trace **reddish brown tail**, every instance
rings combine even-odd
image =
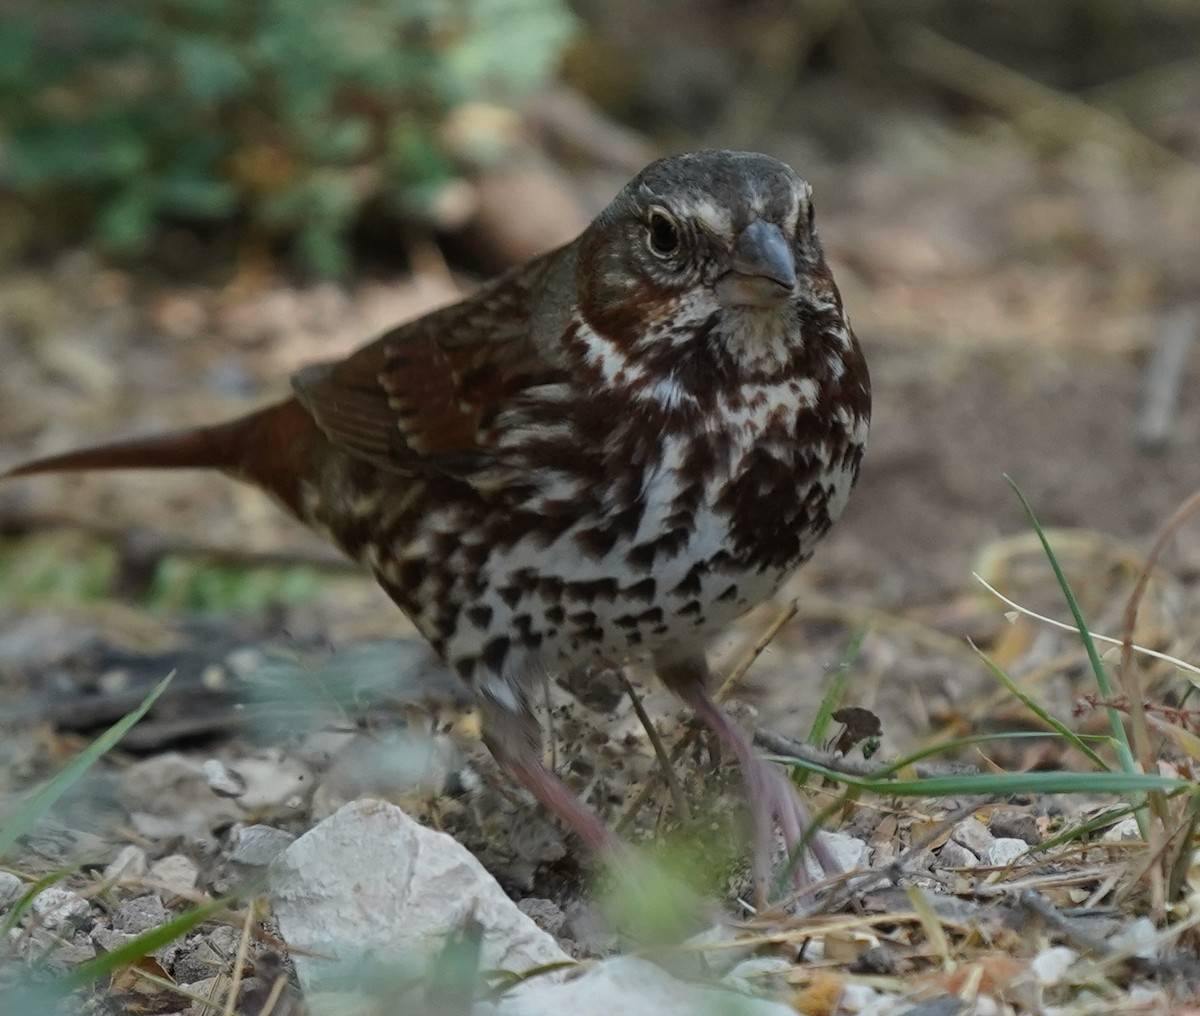
[[[293,399],[226,423],[192,430],[117,442],[41,458],[18,466],[0,475],[0,479],[50,472],[131,469],[218,469],[261,487],[284,502],[293,512],[299,514],[298,482],[313,469],[313,456],[323,438],[307,412]]]

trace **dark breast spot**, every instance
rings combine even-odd
[[[484,665],[494,674],[500,674],[510,649],[510,638],[501,636],[493,639],[486,643],[481,654],[481,659]]]
[[[618,593],[618,582],[614,579],[607,578],[588,581],[571,582],[566,584],[564,591],[564,597],[567,601],[586,602],[595,602],[602,599],[610,602],[614,601]]]
[[[468,619],[479,629],[486,629],[491,622],[493,615],[493,610],[490,606],[484,605],[478,605],[468,609],[467,614]]]
[[[647,578],[636,583],[628,587],[623,591],[626,596],[636,599],[641,599],[647,602],[652,601],[656,594],[657,588],[655,580],[651,578]]]

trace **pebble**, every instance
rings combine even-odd
[[[73,891],[57,886],[49,886],[33,899],[30,909],[44,928],[52,930],[73,927],[89,917],[91,913],[91,907],[88,901]]]
[[[1134,921],[1108,940],[1115,950],[1146,960],[1156,959],[1159,944],[1158,937],[1154,924],[1149,918],[1141,917]]]
[[[1030,969],[1037,982],[1044,986],[1053,986],[1061,983],[1065,974],[1078,958],[1078,952],[1069,948],[1060,946],[1044,950],[1031,960]]]
[[[944,843],[938,852],[938,863],[941,868],[973,868],[979,865],[979,858],[963,845],[951,839]]]
[[[967,818],[956,824],[949,838],[978,857],[983,857],[995,839],[985,825],[978,819],[972,816]]]
[[[165,888],[158,890],[159,896],[164,898],[173,895],[190,893],[196,886],[199,874],[198,866],[187,856],[180,854],[173,854],[160,859],[151,866],[149,872],[149,878],[162,883]]]
[[[92,941],[106,952],[110,952],[132,941],[136,936],[132,933],[104,925],[98,925],[90,932]]]
[[[998,867],[1006,866],[1026,854],[1029,848],[1028,844],[1022,839],[1005,837],[995,839],[986,850],[982,859],[986,865]]]
[[[20,898],[24,891],[24,884],[19,877],[8,872],[0,871],[0,911],[7,909],[10,905]]]
[[[1122,843],[1141,842],[1142,834],[1135,817],[1130,816],[1121,820],[1105,832],[1101,838],[1102,842],[1113,843]]]
[[[871,852],[869,846],[862,839],[843,833],[834,831],[821,834],[844,872],[850,872],[870,868]],[[817,877],[822,877],[824,872],[819,872]]]
[[[166,923],[170,916],[157,894],[149,893],[122,902],[114,913],[112,924],[116,930],[127,932],[135,935]]]
[[[106,880],[113,880],[137,878],[144,877],[148,871],[148,863],[145,851],[135,845],[129,844],[120,849],[113,860],[105,868],[103,873]]]
[[[558,936],[563,929],[566,922],[566,916],[562,909],[552,900],[541,898],[525,898],[517,901],[517,908],[533,920],[536,925],[548,934]]]
[[[267,866],[295,840],[295,836],[281,829],[263,824],[235,827],[231,833],[228,855],[232,861],[245,865],[263,867]]]

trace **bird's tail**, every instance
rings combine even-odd
[[[295,514],[300,515],[299,479],[308,473],[321,436],[310,415],[293,399],[225,423],[143,438],[136,438],[39,458],[0,473],[0,479],[56,472],[135,469],[216,469],[259,486],[283,502]]]

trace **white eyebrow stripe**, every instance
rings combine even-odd
[[[732,220],[730,210],[705,196],[680,201],[678,210],[682,217],[695,219],[706,229],[716,235],[728,240],[732,238]]]

